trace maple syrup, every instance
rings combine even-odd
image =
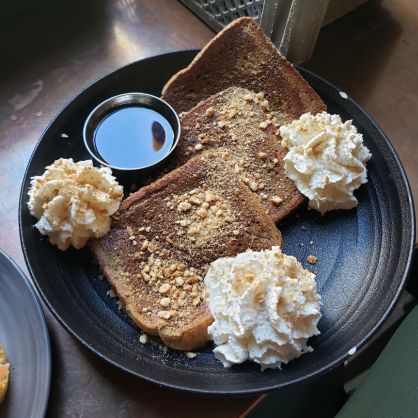
[[[111,166],[123,169],[133,169],[151,166],[165,157],[170,151],[174,141],[174,131],[167,119],[159,113],[152,109],[139,106],[126,106],[118,109],[108,114],[99,124],[96,128],[94,134],[94,145],[98,154],[102,160]]]

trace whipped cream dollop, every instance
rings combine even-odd
[[[55,245],[61,250],[66,250],[71,244],[77,249],[82,248],[90,237],[100,238],[109,231],[111,220],[110,216],[118,210],[123,194],[123,189],[112,175],[111,169],[107,167],[94,168],[91,160],[75,162],[71,159],[58,159],[52,165],[48,166],[42,176],[32,176],[30,189],[28,193],[29,197],[28,206],[30,213],[38,219],[36,226],[40,233],[48,236],[51,243]]]
[[[221,258],[212,263],[205,278],[208,306],[214,321],[208,328],[208,333],[216,345],[214,356],[221,361],[225,367],[248,360],[252,360],[260,364],[262,369],[271,368],[278,368],[304,353],[313,350],[307,344],[308,338],[319,333],[317,324],[321,316],[320,309],[320,297],[317,293],[315,275],[302,267],[295,257],[283,254],[278,246],[271,249],[259,252],[249,251],[230,258]]]
[[[300,192],[309,198],[309,207],[317,210],[323,214],[328,211],[336,209],[349,209],[357,206],[358,201],[352,192],[368,181],[365,163],[371,158],[371,154],[363,142],[363,138],[351,121],[342,122],[340,116],[323,112],[315,115],[308,113],[303,114],[300,118],[279,128],[283,146],[288,148],[288,152],[284,159],[286,175],[294,181]]]

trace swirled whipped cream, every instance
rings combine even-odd
[[[42,176],[32,176],[30,189],[28,193],[29,197],[28,206],[30,213],[39,220],[35,225],[42,235],[47,235],[51,243],[55,245],[61,250],[66,250],[71,244],[77,249],[82,248],[90,237],[100,238],[108,232],[111,220],[110,216],[118,210],[123,194],[123,189],[112,175],[111,169],[107,167],[94,168],[91,160],[75,162],[71,159],[58,159],[52,165],[48,166]]]
[[[221,361],[225,367],[248,360],[252,360],[260,364],[262,369],[271,368],[280,368],[283,364],[313,349],[307,345],[308,338],[319,333],[317,326],[320,316],[320,297],[317,293],[315,275],[304,269],[295,257],[283,254],[278,246],[271,249],[259,252],[248,251],[231,258],[221,258],[212,263],[205,278],[208,306],[214,320],[207,330],[216,345],[214,351],[215,357]]]
[[[300,118],[280,128],[280,134],[282,138],[282,145],[288,148],[288,152],[284,159],[286,175],[294,181],[300,192],[309,198],[309,207],[317,210],[323,214],[328,211],[336,209],[349,209],[357,206],[358,202],[352,192],[368,181],[365,163],[371,158],[371,153],[363,144],[363,138],[350,119],[343,123],[339,115],[333,115],[323,112],[315,115],[308,113],[303,114]]]

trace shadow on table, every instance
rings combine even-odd
[[[372,0],[340,19],[324,27],[320,32],[312,58],[307,62],[303,66],[349,92],[356,91],[356,99],[362,103],[366,102],[367,97],[373,90],[392,53],[402,34],[401,26],[382,5],[380,0]]]
[[[95,45],[99,48],[99,41],[103,38],[103,34],[106,30],[108,18],[104,2],[76,0],[68,1],[61,0],[53,2],[52,0],[44,0],[37,3],[31,0],[23,0],[8,12],[10,16],[2,21],[0,27],[0,51],[3,65],[0,66],[0,72],[3,76],[32,70],[26,66],[28,62],[34,63],[50,61],[50,67],[57,67],[61,65],[60,60],[64,62],[69,56],[73,56],[75,51],[91,43],[92,49]],[[15,4],[9,0],[9,4]]]

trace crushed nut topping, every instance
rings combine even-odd
[[[208,213],[206,209],[202,207],[203,208],[199,208],[196,212],[197,215],[202,219],[206,218],[208,215]]]
[[[166,307],[170,306],[171,302],[171,299],[167,297],[160,299],[160,305],[164,307]]]
[[[161,285],[159,289],[159,293],[163,294],[166,293],[170,290],[170,285],[166,283],[165,283]]]
[[[190,359],[192,359],[196,357],[197,355],[197,353],[193,352],[186,352],[186,357]]]
[[[310,255],[308,256],[307,257],[307,261],[311,264],[316,264],[317,260],[317,257],[313,256],[314,255]]]
[[[250,182],[249,186],[251,190],[255,192],[256,190],[257,192],[258,187],[257,183],[253,181],[254,182]]]
[[[262,110],[269,110],[269,102],[267,100],[263,100],[259,105]]]
[[[172,317],[171,311],[160,311],[157,313],[158,317],[159,317],[163,319],[168,320]]]
[[[208,107],[210,108],[207,108],[205,113],[206,113],[207,116],[213,116],[215,112],[213,107]]]
[[[198,198],[194,196],[193,196],[189,198],[189,202],[193,204],[194,205],[200,206],[202,203],[202,201]]]
[[[247,102],[252,102],[253,100],[253,96],[251,94],[247,94],[244,96],[244,100]]]
[[[176,276],[175,281],[176,286],[182,286],[184,285],[184,281],[183,277],[177,277]]]
[[[178,206],[178,210],[181,211],[185,212],[191,209],[191,204],[187,202],[181,202]]]
[[[270,200],[273,205],[278,206],[281,202],[282,204],[283,199],[277,196],[272,196]]]

